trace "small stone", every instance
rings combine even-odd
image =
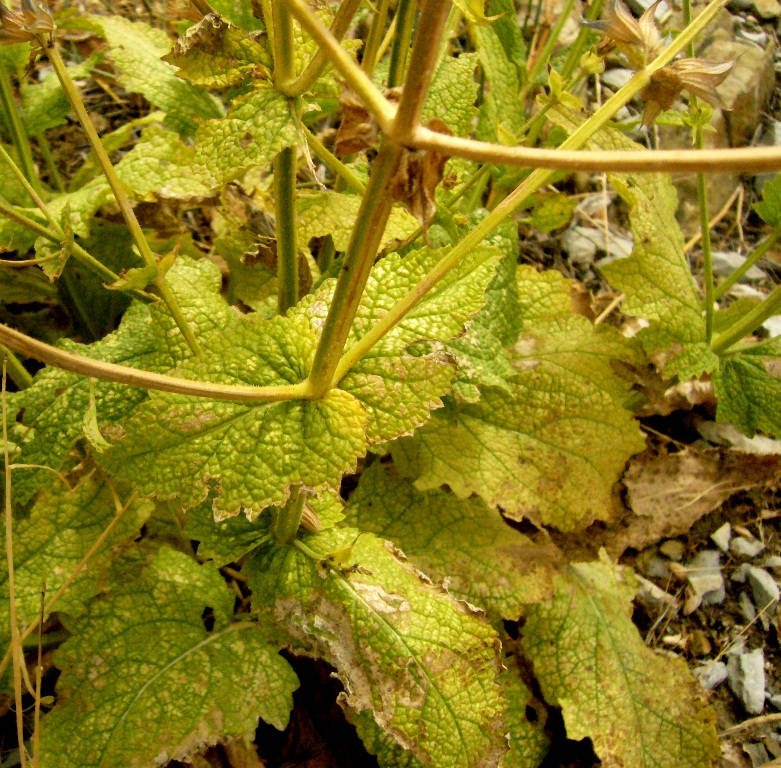
[[[716,604],[722,602],[725,596],[725,587],[720,565],[720,552],[716,550],[705,550],[698,553],[687,566],[687,578],[694,594],[702,597],[702,603],[708,605]]]
[[[636,577],[639,583],[638,597],[648,603],[659,606],[669,606],[676,610],[679,606],[678,600],[672,595],[662,589],[652,582],[644,578],[638,574]]]
[[[774,613],[781,595],[778,584],[770,573],[761,568],[750,566],[747,571],[748,581],[751,587],[754,602],[758,610],[772,615]]]
[[[649,561],[646,571],[649,577],[662,580],[670,579],[673,576],[666,561],[660,557],[655,555]]]
[[[631,79],[634,74],[633,70],[622,68],[616,68],[605,71],[601,76],[601,81],[610,88],[616,91],[622,87]]]
[[[734,554],[744,557],[755,557],[765,549],[765,545],[757,539],[749,539],[742,536],[732,538],[730,548]]]
[[[685,639],[685,648],[691,656],[697,657],[706,656],[710,654],[712,650],[712,646],[708,638],[702,630],[698,629],[688,634]]]
[[[742,747],[744,751],[749,757],[753,768],[759,768],[770,761],[770,757],[765,746],[760,743],[744,743]]]
[[[755,620],[756,616],[756,610],[750,598],[746,592],[741,592],[739,596],[739,607],[744,617],[749,624]]]
[[[781,568],[781,556],[775,555],[771,555],[765,559],[762,565],[766,568]]]
[[[718,546],[721,551],[726,553],[728,551],[732,532],[730,523],[726,522],[710,535],[711,540]]]
[[[568,229],[562,237],[562,248],[569,256],[572,263],[581,265],[590,264],[596,255],[599,242],[604,243],[604,234],[595,228],[575,226]]]
[[[767,697],[770,702],[776,709],[781,710],[781,695],[772,695]]]
[[[781,335],[781,315],[776,315],[769,318],[763,323],[763,327],[768,331],[770,337],[774,338]]]
[[[697,667],[692,670],[694,676],[705,690],[712,690],[723,682],[727,678],[728,674],[727,665],[720,661],[711,661]]]
[[[732,656],[727,662],[729,684],[730,688],[749,714],[760,714],[764,706],[765,696],[765,682],[764,657],[761,648],[738,656]]]
[[[662,554],[677,562],[681,561],[683,557],[685,549],[684,545],[680,542],[676,540],[668,540],[660,545],[659,549]]]
[[[742,256],[738,253],[733,251],[714,251],[712,254],[713,266],[713,270],[716,274],[727,277],[739,267],[745,263],[746,257]],[[766,272],[753,265],[744,276],[742,280],[763,280],[766,276]]]
[[[729,580],[739,583],[746,583],[748,569],[750,566],[746,563],[742,564],[735,570]]]

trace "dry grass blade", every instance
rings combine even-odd
[[[42,667],[42,629],[44,621],[46,586],[44,581],[41,590],[40,612],[39,616],[38,629],[37,660],[35,682],[35,697],[34,724],[32,740],[32,760],[34,768],[40,768],[40,719],[41,697]]]

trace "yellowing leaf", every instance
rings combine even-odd
[[[556,272],[539,273],[527,266],[519,270],[519,293],[523,326],[511,360],[517,374],[506,389],[484,387],[480,403],[457,405],[451,401],[411,438],[403,438],[390,448],[421,491],[446,484],[461,498],[477,493],[491,506],[499,506],[512,519],[526,518],[568,530],[584,527],[596,519],[609,519],[612,509],[611,492],[628,458],[644,445],[639,429],[622,403],[629,393],[629,385],[614,374],[610,359],[639,362],[635,349],[613,328],[593,327],[585,317],[573,314],[566,280]]]
[[[199,565],[183,553],[163,548],[140,579],[92,603],[86,617],[71,627],[75,635],[57,651],[56,663],[63,671],[56,690],[61,701],[43,721],[41,739],[42,764],[62,768],[113,768],[117,766],[155,766],[174,760],[186,761],[203,747],[228,739],[252,739],[259,717],[281,730],[287,725],[297,678],[254,622],[228,623],[235,597],[214,568]],[[214,627],[208,632],[201,617],[208,606],[215,617]]]
[[[523,631],[523,647],[534,665],[535,675],[549,704],[561,707],[569,739],[590,738],[603,765],[646,768],[650,765],[709,768],[721,753],[715,731],[715,715],[703,702],[703,694],[682,661],[660,656],[646,646],[631,619],[633,597],[636,590],[632,573],[606,562],[572,564],[564,575],[555,577],[556,593],[552,601],[529,608]]]
[[[368,533],[357,538],[355,529],[337,529],[304,539],[307,547],[319,557],[354,543],[351,564],[358,564],[358,572],[320,566],[296,548],[276,547],[258,555],[248,566],[254,606],[265,621],[273,622],[282,641],[311,656],[320,657],[334,665],[345,686],[344,702],[357,712],[371,710],[376,722],[425,765],[437,768],[463,768],[494,764],[507,749],[502,718],[506,703],[496,679],[500,670],[495,633],[472,608],[454,599],[418,575],[414,569],[396,556],[392,547]]]

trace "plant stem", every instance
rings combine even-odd
[[[0,323],[0,343],[17,352],[49,364],[87,377],[155,390],[225,401],[257,403],[299,399],[314,399],[314,395],[307,381],[289,385],[269,386],[236,386],[194,381],[150,372],[98,360],[66,351],[34,339]]]
[[[389,0],[379,0],[376,11],[374,14],[364,50],[361,66],[365,73],[370,77],[372,76],[378,60],[378,53],[383,37],[388,14]]]
[[[283,315],[298,302],[298,255],[296,239],[296,149],[289,147],[279,152],[273,161],[274,200],[276,224],[278,294],[278,312]]]
[[[53,229],[62,237],[62,229],[59,222],[53,217],[46,204],[38,193],[26,178],[23,172],[7,152],[0,144],[0,159],[4,160],[18,180],[25,189],[35,204],[42,212]]]
[[[292,491],[288,501],[284,507],[273,510],[272,517],[272,532],[278,545],[287,545],[294,540],[300,526],[303,509],[306,498],[297,488]]]
[[[760,260],[761,260],[770,249],[778,241],[781,236],[781,230],[776,230],[767,237],[752,253],[745,261],[742,265],[732,272],[726,280],[715,289],[714,294],[714,298],[718,300],[736,283]]]
[[[563,80],[567,81],[574,74],[575,70],[579,65],[582,52],[586,42],[591,32],[587,27],[581,26],[577,37],[570,49],[564,64],[560,72]],[[587,20],[594,20],[599,18],[602,6],[602,0],[595,0],[588,8],[583,17]]]
[[[278,90],[285,95],[292,98],[298,97],[311,88],[328,64],[328,56],[319,46],[316,52],[302,73],[296,77],[294,71],[284,79],[277,80],[275,84]],[[330,29],[331,34],[338,42],[344,37],[362,0],[342,0],[337,10]],[[291,56],[294,51],[291,38],[291,45],[289,49]]]
[[[157,267],[157,261],[138,222],[127,194],[114,168],[91,120],[85,108],[79,92],[66,69],[55,43],[52,41],[46,48],[49,59],[82,126],[99,161],[136,246],[146,266]],[[200,355],[200,346],[191,327],[184,316],[164,276],[159,274],[152,282],[166,305],[194,355]]]
[[[13,143],[17,151],[25,178],[33,187],[39,195],[42,193],[40,180],[33,159],[29,139],[20,117],[9,75],[4,65],[0,62],[0,100]]]
[[[385,142],[374,160],[368,186],[361,203],[354,230],[344,258],[335,291],[317,348],[309,376],[310,385],[315,397],[320,397],[331,388],[333,375],[341,355],[383,235],[393,202],[390,192],[390,186],[403,149],[391,142]]]
[[[22,390],[32,386],[33,378],[13,352],[0,343],[0,355],[4,356],[7,362],[7,372],[19,390]]]
[[[65,193],[66,191],[64,183],[52,154],[50,145],[44,133],[37,133],[35,137],[45,162],[53,183],[59,193]]]
[[[274,69],[273,75],[275,87],[282,92],[283,85],[295,78],[294,38],[293,33],[292,19],[283,0],[272,0],[271,6],[274,29],[274,43],[273,47]]]
[[[718,354],[722,353],[757,329],[769,318],[781,312],[781,286],[777,286],[757,307],[728,329],[714,339],[711,343],[712,350]]]
[[[5,542],[9,598],[9,617],[11,633],[11,648],[13,660],[13,675],[18,745],[22,768],[26,768],[26,755],[25,751],[21,679],[21,667],[24,661],[16,613],[14,560],[13,547],[13,521],[11,488],[12,486],[11,469],[9,457],[6,381],[7,373],[7,363],[4,357],[2,373],[2,404],[5,495]]]
[[[544,66],[546,65],[555,46],[558,42],[561,31],[569,16],[574,4],[574,0],[567,0],[560,15],[551,30],[545,45],[536,60],[528,76],[526,84],[522,89],[519,98],[521,102],[525,102],[528,92],[535,87],[537,79]]]
[[[366,187],[362,180],[346,165],[342,162],[326,148],[318,138],[309,129],[302,125],[302,128],[308,143],[313,151],[323,162],[330,171],[343,180],[351,187],[361,194],[365,193]]]
[[[333,262],[335,251],[335,247],[333,239],[331,235],[326,235],[318,260],[318,266],[322,275],[326,272]]]
[[[399,0],[397,4],[396,13],[397,18],[396,31],[391,52],[391,56],[387,82],[388,88],[394,88],[403,82],[417,7],[415,0]]]

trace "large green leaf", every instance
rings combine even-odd
[[[761,431],[775,438],[781,438],[781,339],[775,338],[761,343],[742,347],[739,352],[724,357],[720,360],[718,372],[713,376],[714,389],[718,399],[717,417],[719,421],[729,421],[742,432],[750,437]]]
[[[241,29],[248,31],[263,30],[263,23],[255,14],[255,7],[252,0],[214,0],[209,4],[214,11],[227,19]]]
[[[24,409],[21,423],[34,429],[21,445],[20,462],[45,465],[59,470],[75,441],[82,435],[82,420],[89,403],[89,379],[51,366],[36,374],[33,386],[11,396],[12,405]],[[89,346],[66,342],[65,348],[96,359],[161,373],[171,369],[191,355],[190,351],[167,309],[161,304],[150,305],[133,304],[116,332]],[[216,267],[206,260],[196,262],[181,256],[167,276],[184,314],[202,340],[238,321],[238,314],[225,304],[219,294],[221,279]],[[93,382],[99,423],[122,421],[147,396],[144,390],[111,382]],[[14,482],[16,497],[25,501],[51,475],[43,470],[26,470]]]
[[[350,497],[346,510],[347,522],[361,530],[372,532],[397,544],[417,567],[440,583],[446,583],[452,594],[486,610],[491,620],[516,619],[521,615],[524,604],[536,602],[550,595],[551,561],[545,546],[536,544],[504,522],[498,512],[489,508],[478,498],[460,499],[453,493],[441,490],[419,491],[407,480],[400,477],[393,465],[376,463],[362,474],[358,487]]]
[[[491,507],[497,506],[514,519],[528,518],[569,531],[610,517],[612,486],[618,480],[628,458],[643,448],[642,436],[630,413],[622,407],[630,386],[613,371],[612,360],[639,363],[637,350],[613,328],[594,327],[584,316],[573,314],[567,281],[557,272],[538,273],[531,267],[519,268],[519,294],[522,329],[511,356],[517,374],[509,384],[509,390],[486,387],[478,404],[459,404],[451,401],[411,438],[404,438],[391,446],[394,456],[421,491],[446,484],[461,498],[477,492]]]
[[[334,666],[345,687],[344,702],[357,712],[371,710],[377,723],[425,765],[452,768],[494,764],[507,748],[502,718],[506,703],[496,679],[500,670],[495,633],[469,605],[457,601],[425,579],[395,554],[393,548],[370,534],[360,535],[353,529],[338,529],[304,539],[308,548],[322,557],[355,543],[344,567],[357,562],[360,569],[357,573],[316,562],[295,548],[272,548],[248,564],[254,607],[266,621],[273,622],[291,648],[326,660]]]
[[[177,133],[155,126],[151,126],[144,131],[138,144],[124,156],[116,168],[117,174],[128,189],[139,199],[153,202],[159,199],[173,199],[191,201],[197,201],[212,195],[213,187],[210,177],[198,173],[199,169],[194,167],[195,149],[184,144]]]
[[[41,738],[42,764],[62,768],[116,768],[120,766],[155,767],[172,760],[184,760],[207,745],[230,739],[253,737],[259,716],[280,730],[286,726],[297,681],[294,673],[253,622],[229,623],[234,597],[214,568],[199,565],[182,553],[163,548],[140,579],[91,604],[87,616],[70,627],[74,634],[56,654],[56,665],[63,670],[58,682],[58,704],[43,721]],[[213,609],[214,627],[207,631],[202,616],[207,607]]]
[[[162,58],[167,62],[178,67],[178,76],[194,84],[215,88],[224,88],[237,86],[256,73],[266,74],[272,63],[266,45],[217,15],[211,14],[188,30],[178,41],[171,52]]]
[[[472,133],[477,110],[474,106],[477,95],[478,85],[474,76],[477,59],[477,54],[462,53],[458,58],[444,57],[434,73],[424,106],[421,118],[423,124],[434,118],[442,119],[454,135],[467,136]]]
[[[258,88],[234,100],[226,117],[206,121],[199,126],[196,136],[196,164],[219,183],[224,183],[240,176],[249,168],[268,164],[279,151],[286,147],[294,146],[299,142],[298,130],[289,101],[276,91],[266,87]]]
[[[269,505],[283,505],[295,485],[312,489],[337,488],[342,474],[355,468],[357,458],[364,453],[366,413],[358,401],[343,390],[332,390],[318,401],[288,401],[252,404],[210,400],[156,392],[124,426],[125,437],[102,456],[101,461],[120,476],[129,478],[144,492],[165,499],[177,496],[186,508],[203,501],[212,483],[218,487],[213,506],[218,517],[229,517],[243,510],[252,518]],[[252,314],[206,345],[201,356],[189,361],[174,371],[179,376],[220,383],[262,386],[295,384],[306,378],[315,347],[315,335],[304,317],[262,319]]]
[[[326,191],[303,193],[299,195],[297,203],[297,217],[298,237],[301,244],[306,244],[311,238],[332,235],[336,251],[342,252],[346,249],[355,226],[356,220],[361,203],[361,196]],[[390,215],[380,246],[381,248],[394,240],[403,240],[418,230],[419,224],[413,216],[400,207],[394,207]]]
[[[70,492],[62,484],[56,483],[39,496],[28,517],[15,522],[13,534],[16,614],[21,626],[26,626],[40,614],[42,583],[46,585],[47,601],[60,589],[118,512],[107,482],[86,478]],[[101,578],[108,563],[119,554],[121,542],[133,541],[153,508],[150,502],[134,501],[89,561],[88,567],[78,574],[56,604],[56,610],[73,615],[81,613],[86,602],[100,591]],[[1,558],[3,576],[0,585],[0,636],[5,643],[9,634],[9,590],[4,546]],[[25,470],[15,470],[13,481]]]
[[[633,252],[629,257],[615,260],[602,267],[601,271],[614,288],[625,294],[621,311],[651,321],[651,327],[641,332],[640,337],[649,353],[662,352],[673,358],[665,363],[664,374],[686,380],[714,370],[719,361],[706,342],[705,322],[700,295],[691,273],[684,249],[684,239],[676,219],[677,195],[669,175],[661,173],[637,173],[633,174],[612,174],[609,179],[630,208],[630,221],[634,238]],[[640,151],[644,149],[614,128],[602,128],[588,143],[594,149],[630,151]],[[551,119],[571,132],[582,120],[558,108],[551,111]]]
[[[119,69],[118,80],[129,91],[141,94],[151,103],[166,113],[165,124],[184,135],[193,135],[197,126],[197,118],[205,119],[218,117],[222,111],[218,102],[205,91],[177,77],[175,68],[160,58],[171,50],[172,42],[165,33],[142,22],[132,22],[117,15],[105,16],[89,16],[89,26],[101,32],[110,46],[109,57]]]
[[[653,766],[708,767],[721,754],[714,726],[715,714],[701,702],[702,694],[682,660],[671,660],[647,648],[632,621],[632,599],[636,590],[632,573],[606,562],[574,564],[555,580],[556,593],[552,601],[529,608],[523,631],[523,645],[534,666],[535,675],[548,703],[562,708],[568,739],[590,738],[603,765],[642,768]]]

